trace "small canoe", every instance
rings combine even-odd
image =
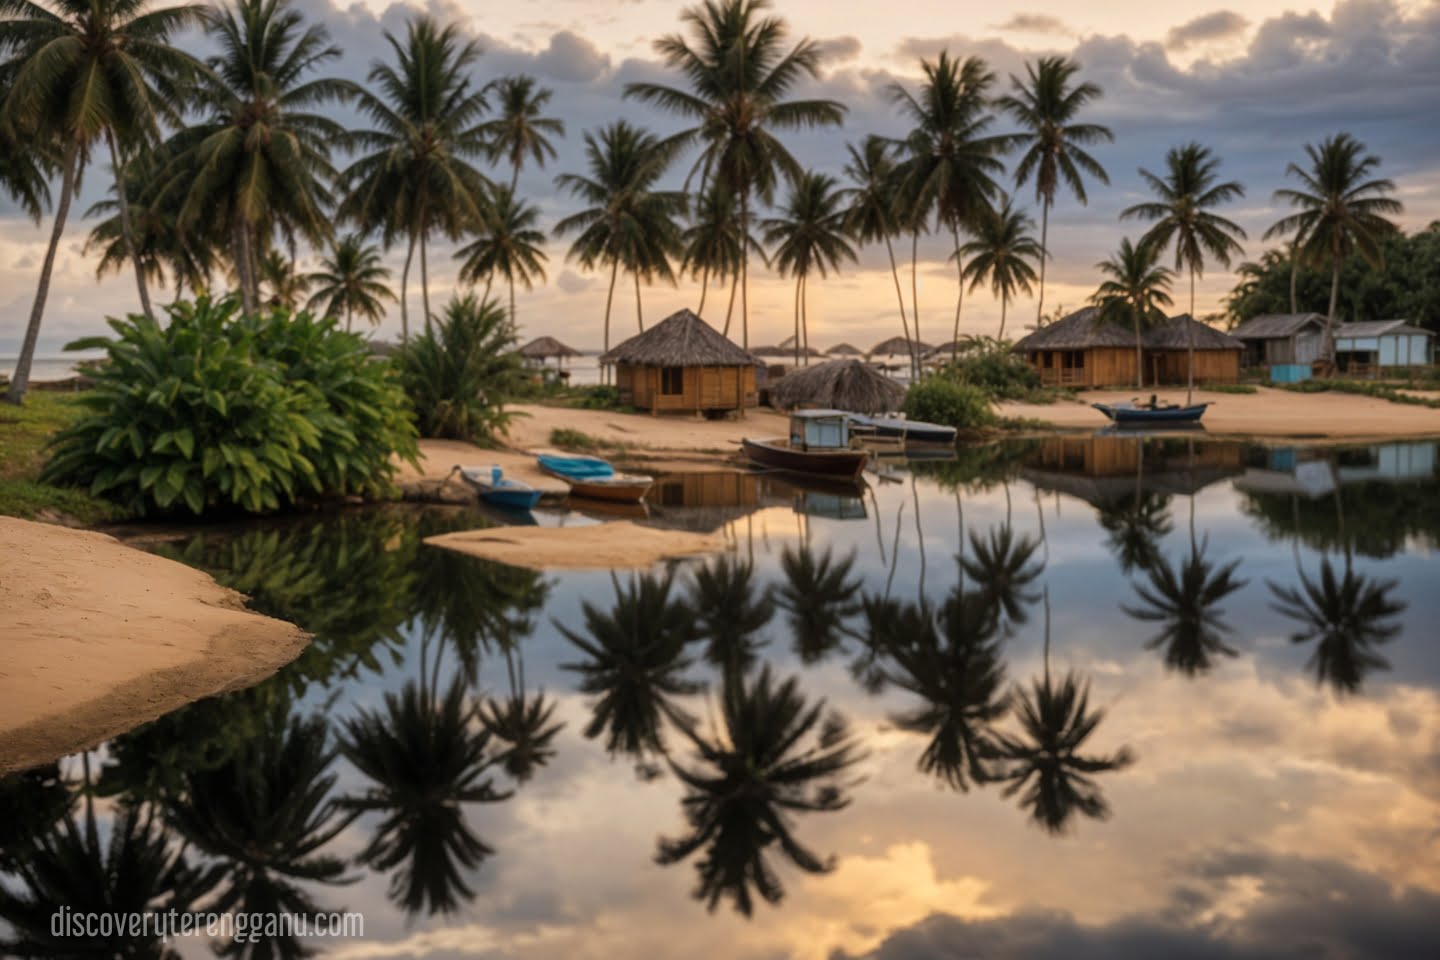
[[[513,509],[529,510],[539,502],[543,493],[526,482],[505,477],[501,468],[497,466],[475,467],[462,467],[457,465],[453,470],[459,473],[463,480],[476,489],[482,501],[491,505]]]
[[[1186,406],[1157,406],[1126,404],[1109,405],[1100,403],[1092,403],[1091,405],[1117,424],[1174,423],[1186,423],[1199,421],[1209,405],[1209,402]]]
[[[798,449],[792,447],[787,438],[759,439],[745,438],[741,441],[746,456],[757,465],[796,473],[838,477],[859,477],[869,457],[868,451],[843,448]]]
[[[597,457],[542,454],[537,457],[538,465],[543,472],[567,481],[586,480],[615,476],[614,467],[607,461]]]
[[[611,502],[640,503],[654,482],[649,476],[616,473],[610,462],[594,457],[543,454],[536,458],[541,470],[566,482],[572,496]]]
[[[956,428],[939,424],[900,418],[874,417],[856,414],[851,416],[851,421],[857,434],[899,439],[912,443],[954,445],[956,438]]]

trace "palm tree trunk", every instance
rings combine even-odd
[[[428,335],[431,331],[431,312],[428,294],[428,279],[426,234],[428,231],[422,230],[419,236],[420,262],[422,293],[422,306],[424,314],[425,329]]]
[[[702,294],[696,311],[697,315],[703,316],[703,311],[708,289],[708,283],[709,265],[707,264],[702,271]]]
[[[1190,305],[1188,335],[1187,406],[1192,403],[1194,384],[1195,350],[1194,334],[1195,312],[1195,270],[1193,266],[1190,271]]]
[[[520,171],[520,164],[517,160],[513,166],[512,176],[509,187],[509,191],[512,198],[518,185],[518,178]]]
[[[638,271],[633,271],[637,312],[637,320],[639,332],[644,333],[642,302],[641,301],[641,279]]]
[[[748,263],[749,243],[748,220],[749,213],[748,200],[749,189],[748,185],[741,192],[742,261],[741,268],[742,340],[742,348],[748,351]]]
[[[1133,315],[1135,338],[1135,346],[1137,366],[1137,388],[1143,388],[1143,343],[1140,311],[1134,311]]]
[[[612,261],[612,274],[608,290],[604,322],[604,352],[608,354],[610,347],[610,320],[614,291],[618,276],[618,257]],[[602,376],[602,382],[606,379]]]
[[[1042,204],[1042,226],[1039,289],[1037,304],[1037,315],[1036,324],[1038,329],[1042,321],[1046,271],[1046,265],[1048,258],[1048,211],[1053,200],[1047,196]]]
[[[126,186],[125,167],[124,160],[117,147],[113,130],[108,127],[106,132],[116,181],[116,189],[124,242],[135,272],[138,293],[143,314],[153,322],[154,315],[149,296],[143,268],[135,241]]]
[[[796,367],[800,367],[801,333],[800,325],[801,299],[801,285],[804,275],[797,275],[797,282],[795,291],[794,312],[794,331],[793,335],[794,355],[794,363]]]
[[[952,222],[952,232],[957,269],[958,290],[957,301],[952,338],[952,364],[958,360],[958,341],[964,290],[964,267],[960,248],[958,227],[957,223]],[[1003,338],[1003,331],[1004,323],[1003,314],[999,337]]]
[[[888,233],[885,237],[887,252],[892,270],[892,276],[896,290],[898,303],[902,320],[902,329],[907,347],[907,353],[913,357],[914,350],[912,344],[901,284],[898,275],[898,270],[890,238]]]
[[[243,220],[237,217],[232,227],[233,257],[241,294],[242,310],[247,314],[254,314],[258,307],[256,300],[247,240],[248,232]]]
[[[518,329],[518,325],[516,315],[516,306],[515,283],[512,276],[509,280],[510,323],[512,331]]]
[[[1001,338],[1003,341],[1003,332],[1005,327],[1008,304],[1008,293],[1002,292],[1002,312],[1000,328]]]
[[[416,238],[412,231],[409,241],[407,255],[402,273],[400,300],[402,327],[402,343],[408,342],[408,311],[407,307],[408,295],[408,278],[415,247]]]
[[[5,396],[6,402],[19,405],[27,392],[29,378],[59,243],[72,200],[80,161],[79,143],[72,141],[66,151],[61,191],[46,257],[43,263],[36,295],[15,370]]]
[[[1338,304],[1338,296],[1341,262],[1337,255],[1333,261],[1332,282],[1327,317],[1325,336],[1322,348],[1322,360],[1329,368],[1334,369],[1336,362],[1334,339],[1335,320]]]
[[[1298,239],[1291,244],[1289,287],[1289,296],[1290,310],[1292,314],[1298,313],[1297,282],[1297,277],[1299,262],[1299,244]]]
[[[346,333],[352,333],[352,311],[351,306],[347,303],[346,310]]]
[[[730,327],[735,303],[736,294],[738,290],[740,276],[738,271],[732,279],[732,283],[726,315],[726,318],[722,335],[728,338],[728,331]]]
[[[808,276],[801,278],[801,323],[803,358],[803,365],[808,367],[810,356],[810,350],[808,342]]]
[[[492,288],[494,275],[493,271],[487,275],[487,282],[482,297],[482,304],[489,301]]]
[[[921,333],[919,327],[918,304],[918,281],[917,277],[918,263],[918,228],[912,230],[912,267],[911,271],[912,303],[911,316],[913,320],[914,340],[910,347],[911,361],[911,375],[912,381],[918,379],[919,367],[918,351],[921,340]]]

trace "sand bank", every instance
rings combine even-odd
[[[624,414],[606,411],[526,405],[510,408],[523,415],[511,422],[507,442],[514,447],[535,451],[550,448],[550,433],[559,427],[577,430],[606,444],[621,445],[649,455],[712,453],[726,456],[739,452],[741,438],[785,436],[788,431],[788,417],[767,409],[749,409],[743,419],[710,420],[687,415]]]
[[[539,570],[564,569],[619,569],[647,567],[661,560],[720,551],[727,547],[724,538],[718,535],[644,527],[626,520],[578,527],[506,527],[458,532],[427,538],[425,544],[486,559]]]
[[[1212,402],[1203,419],[1208,435],[1308,439],[1362,439],[1440,435],[1440,410],[1343,393],[1306,394],[1261,387],[1256,394],[1234,394],[1195,390],[1195,402]],[[1186,395],[1184,389],[1132,390],[1100,390],[1081,393],[1081,402],[1061,402],[1049,405],[1003,403],[997,408],[1002,415],[1040,420],[1060,428],[1101,428],[1110,422],[1088,404],[1095,402],[1111,403],[1156,393],[1161,399],[1183,404]]]
[[[242,597],[198,570],[127,546],[104,534],[0,517],[0,775],[81,750],[197,699],[254,684],[297,656],[308,638],[298,627],[244,610]]]

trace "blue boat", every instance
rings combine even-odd
[[[525,482],[505,477],[500,466],[480,467],[463,467],[457,466],[453,469],[468,483],[477,490],[482,501],[497,506],[525,510],[533,508],[541,498],[542,492]]]
[[[1209,404],[1208,402],[1186,406],[1157,404],[1153,402],[1148,405],[1139,405],[1132,403],[1112,404],[1092,403],[1091,405],[1117,424],[1177,423],[1198,423]]]
[[[640,503],[654,482],[650,477],[617,473],[609,462],[596,457],[541,454],[536,459],[542,471],[566,481],[572,495],[583,498],[630,503]]]
[[[546,473],[568,481],[588,481],[606,479],[615,475],[615,470],[609,462],[599,458],[587,456],[570,456],[547,454],[541,454],[537,458],[540,469]]]

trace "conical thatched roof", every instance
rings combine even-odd
[[[903,336],[889,338],[873,346],[869,352],[869,356],[882,355],[908,355],[911,348]],[[909,342],[918,353],[922,354],[932,346],[920,341],[913,340]]]
[[[519,355],[528,359],[546,359],[556,357],[562,358],[580,356],[581,352],[549,336],[542,336],[526,344],[518,349]]]
[[[791,372],[778,380],[770,389],[770,403],[780,409],[791,409],[802,406],[808,406],[843,410],[860,413],[881,413],[897,409],[904,402],[905,388],[858,359],[842,359]]]
[[[832,356],[853,357],[864,356],[863,352],[847,342],[843,342],[832,347],[825,351],[826,355]]]
[[[682,309],[644,332],[626,340],[601,356],[601,362],[643,366],[749,366],[756,363],[756,358],[722,335],[690,310]]]
[[[1189,315],[1180,315],[1161,322],[1145,333],[1143,339],[1145,348],[1153,350],[1188,350],[1192,328],[1195,350],[1244,350],[1243,342],[1207,324],[1194,320]],[[1132,346],[1134,341],[1132,332],[1129,339]]]
[[[1014,349],[1022,351],[1053,350],[1081,350],[1106,347],[1135,348],[1134,330],[1124,325],[1102,319],[1097,308],[1087,307],[1035,331],[1016,343]],[[1143,335],[1143,347],[1154,350],[1188,349],[1189,328],[1194,328],[1196,350],[1240,350],[1244,347],[1240,341],[1208,325],[1183,315],[1162,320]]]
[[[794,358],[796,351],[793,345],[787,346],[782,344],[774,346],[764,346],[751,349],[750,353],[754,356],[759,357]],[[800,350],[801,357],[819,358],[825,356],[813,348],[804,348]]]

